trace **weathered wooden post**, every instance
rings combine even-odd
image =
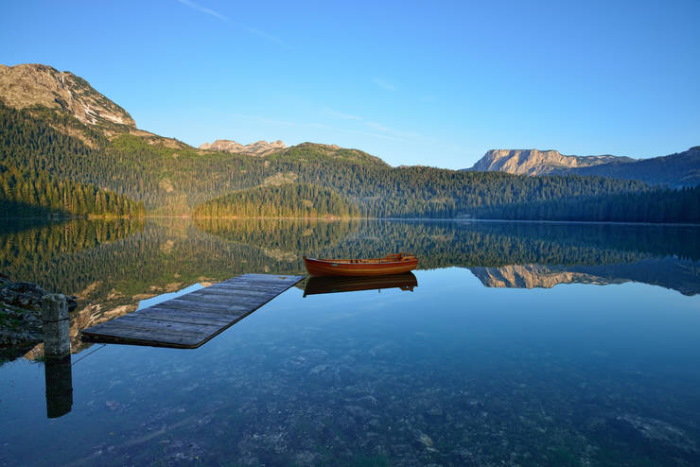
[[[70,320],[66,297],[61,294],[50,294],[42,297],[42,310],[44,341],[46,400],[48,418],[58,418],[71,411],[73,398],[72,393],[72,376],[70,346]]]
[[[47,294],[42,297],[42,311],[44,342],[44,350],[46,358],[60,358],[70,354],[70,320],[66,298],[63,294]]]

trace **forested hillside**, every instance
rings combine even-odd
[[[239,217],[252,218],[264,217],[291,218],[338,218],[357,217],[361,214],[359,208],[328,188],[311,185],[294,183],[274,186],[261,187],[231,193],[204,203],[196,207],[193,213],[194,217],[208,217],[231,218]]]
[[[0,163],[0,217],[7,217],[56,214],[98,216],[109,216],[128,217],[145,215],[145,210],[143,204],[129,200],[126,196],[117,194],[111,191],[103,190],[89,184],[81,184],[69,180],[52,178],[47,172],[39,170],[35,171],[23,171]]]
[[[483,208],[479,217],[512,220],[536,220],[614,222],[691,223],[700,223],[700,186],[676,190],[666,189],[657,189],[652,191],[625,193],[612,195],[581,197],[574,199],[559,199],[537,202],[513,204],[497,208]]]
[[[348,207],[340,211],[356,214],[372,217],[431,217],[435,218],[478,217],[487,211],[491,216],[507,205],[578,199],[649,190],[648,186],[636,181],[623,181],[593,177],[567,176],[528,177],[501,173],[462,172],[421,166],[392,168],[377,158],[358,150],[307,143],[281,150],[263,157],[255,157],[194,149],[182,143],[139,131],[112,133],[110,137],[68,115],[38,108],[20,110],[0,105],[0,163],[31,173],[47,173],[56,179],[92,184],[142,202],[150,213],[190,214],[196,206],[224,195],[257,187],[293,183],[331,188]],[[249,190],[244,203],[264,202],[262,197],[254,201]]]

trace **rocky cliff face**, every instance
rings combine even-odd
[[[199,149],[206,150],[212,150],[261,157],[281,149],[285,149],[286,145],[281,141],[268,142],[264,141],[260,141],[247,145],[243,145],[235,141],[227,140],[217,140],[212,143],[205,143],[198,147]]]
[[[621,179],[637,180],[652,184],[662,184],[674,187],[693,186],[700,184],[700,147],[693,147],[686,151],[666,156],[647,159],[637,159],[607,155],[603,156],[565,156],[554,150],[540,151],[535,149],[529,150],[490,150],[468,171],[498,171],[526,175],[544,175],[548,174],[567,175],[591,175]]]
[[[624,163],[633,162],[631,158],[611,156],[571,156],[563,155],[555,150],[547,150],[541,151],[536,149],[524,150],[516,150],[501,149],[488,151],[470,170],[477,171],[501,171],[515,174],[536,175],[555,173],[565,170],[594,166],[611,163]]]
[[[0,99],[7,106],[18,108],[24,108],[36,105],[43,106],[72,114],[83,123],[93,125],[118,125],[130,128],[135,128],[135,122],[125,110],[91,87],[89,83],[81,78],[69,72],[62,72],[48,66],[35,64],[23,64],[14,66],[0,65]]]

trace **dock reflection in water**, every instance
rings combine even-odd
[[[304,298],[308,295],[349,292],[371,290],[379,290],[397,288],[403,291],[411,291],[418,286],[417,279],[414,274],[409,272],[401,274],[381,276],[361,277],[312,277],[307,280],[304,292]]]

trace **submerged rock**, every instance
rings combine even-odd
[[[433,448],[434,444],[434,443],[431,437],[426,434],[421,432],[418,437],[418,441],[427,448]]]
[[[617,431],[625,434],[627,438],[642,442],[650,449],[666,456],[674,457],[678,456],[682,458],[689,456],[693,458],[697,458],[698,452],[697,444],[682,429],[663,421],[651,418],[643,417],[631,414],[625,414],[612,419],[612,424]]]

